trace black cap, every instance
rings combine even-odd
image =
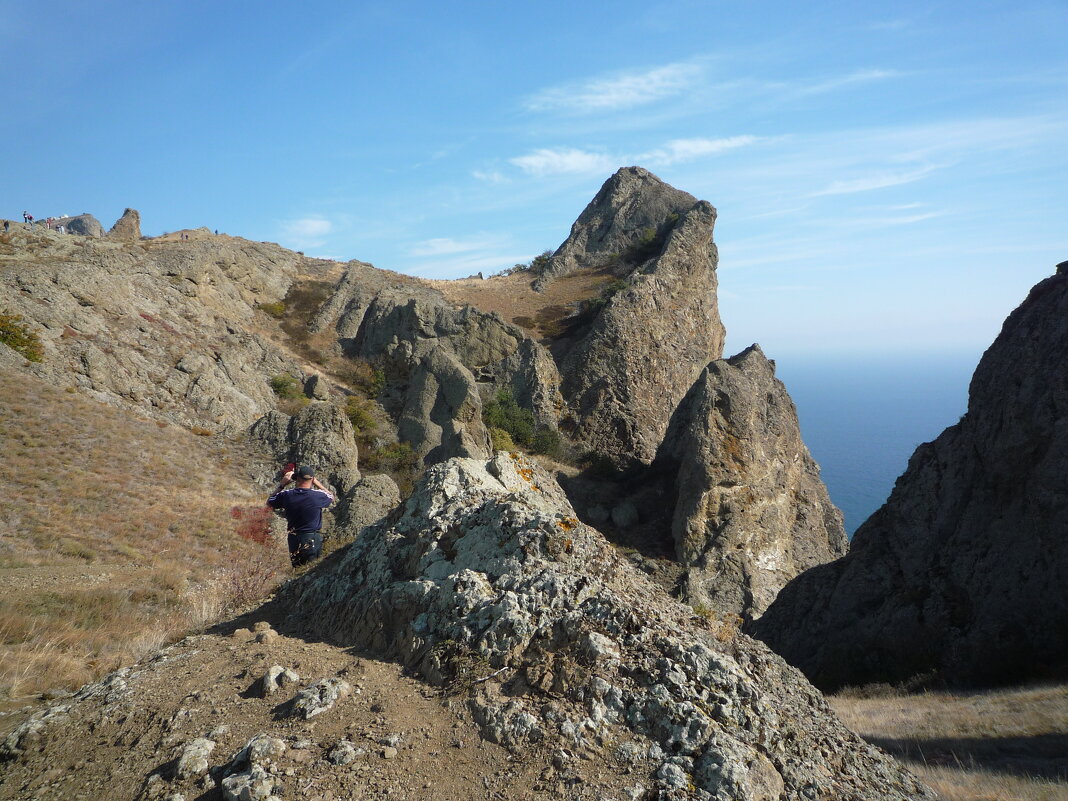
[[[315,476],[314,468],[304,465],[296,469],[293,474],[294,478],[298,478],[309,479]]]

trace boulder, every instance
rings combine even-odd
[[[832,504],[817,467],[802,440],[794,406],[783,384],[774,375],[774,365],[755,344],[734,357],[710,363],[679,408],[661,452],[659,466],[673,474],[676,493],[672,530],[677,558],[687,568],[683,596],[693,605],[751,620],[759,617],[786,583],[804,570],[844,555],[848,544],[840,511]]]
[[[300,636],[329,638],[340,645],[375,650],[438,683],[467,688],[469,710],[486,738],[518,751],[541,740],[581,751],[634,742],[636,754],[650,754],[652,779],[659,790],[671,793],[681,772],[694,799],[796,798],[933,799],[933,795],[891,759],[850,732],[835,718],[820,693],[759,642],[714,630],[636,571],[599,533],[579,523],[558,484],[532,461],[500,452],[489,461],[457,458],[431,466],[399,514],[371,527],[332,560],[285,585],[278,602],[293,611],[288,623]]]
[[[887,501],[856,532],[848,556],[808,571],[789,584],[752,630],[822,687],[929,678],[953,684],[986,684],[1065,676],[1068,666],[1068,598],[1063,589],[1068,570],[1068,483],[1068,371],[1068,262],[1039,284],[1007,319],[999,336],[982,357],[971,381],[967,414],[933,441],[918,447]]]
[[[357,484],[346,494],[339,499],[336,517],[349,536],[356,536],[362,528],[377,522],[400,503],[400,491],[395,481],[386,474],[364,475]]]
[[[249,437],[265,446],[279,462],[293,462],[299,465],[308,465],[316,469],[316,476],[323,484],[333,488],[338,497],[350,492],[360,480],[358,465],[358,451],[351,423],[342,410],[330,403],[313,402],[291,417],[277,411],[269,412],[249,429]]]
[[[137,241],[141,239],[140,215],[138,211],[130,208],[126,208],[121,216],[114,224],[108,233],[108,237],[125,241]]]
[[[57,225],[62,225],[66,233],[98,238],[105,236],[105,232],[100,222],[93,215],[86,213],[66,218],[60,218]]]

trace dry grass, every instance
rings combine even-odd
[[[1054,801],[1068,801],[1068,686],[1061,685],[994,691],[970,694],[938,693],[903,695],[882,687],[875,697],[864,697],[871,692],[844,691],[828,699],[843,721],[867,740],[893,754],[949,801]]]
[[[576,312],[581,301],[597,297],[602,289],[614,280],[615,276],[608,269],[585,269],[553,279],[542,293],[535,292],[530,285],[533,278],[529,272],[520,272],[507,276],[498,276],[485,279],[465,279],[428,282],[454,304],[468,304],[487,312],[497,312],[504,319],[528,330],[540,339],[551,338],[560,335],[562,321]]]
[[[265,594],[284,573],[287,561],[283,544],[272,542],[266,547],[239,535],[231,509],[262,506],[261,492],[251,479],[252,454],[222,437],[203,437],[180,428],[147,420],[52,387],[23,374],[0,373],[0,452],[4,452],[8,486],[0,498],[0,695],[10,698],[54,687],[72,688],[119,665],[136,660],[165,643]]]

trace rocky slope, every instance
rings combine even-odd
[[[680,406],[660,454],[658,468],[668,471],[677,495],[672,522],[672,534],[678,560],[687,567],[682,594],[691,604],[752,620],[760,616],[788,581],[806,569],[844,555],[848,547],[841,512],[832,504],[815,463],[801,439],[795,409],[783,384],[774,376],[774,366],[755,345],[736,356],[711,363]]]
[[[303,258],[278,246],[225,237],[189,242],[134,241],[123,238],[77,236],[21,227],[13,229],[0,244],[0,280],[5,288],[4,308],[22,316],[40,336],[44,347],[43,362],[26,364],[24,368],[55,385],[77,387],[96,399],[211,430],[241,431],[276,404],[267,378],[282,373],[302,374],[299,363],[258,332],[256,304],[283,297],[300,268]],[[133,215],[127,215],[117,231],[129,230]]]
[[[341,649],[368,649],[397,661],[467,701],[462,708],[483,738],[507,748],[517,759],[551,753],[551,768],[536,780],[513,769],[512,785],[470,797],[683,799],[771,801],[775,799],[934,799],[930,792],[881,753],[844,728],[802,676],[756,641],[706,622],[664,595],[593,530],[579,523],[558,485],[531,462],[502,453],[489,460],[454,459],[434,466],[402,508],[290,586],[259,616],[274,621],[283,639],[263,625],[255,636],[263,654],[235,646],[238,673],[211,680],[192,641],[145,668],[120,673],[39,715],[9,736],[1,751],[9,761],[7,787],[31,786],[34,765],[65,764],[64,737],[105,738],[115,745],[87,770],[106,771],[126,786],[139,779],[145,799],[204,792],[211,797],[260,797],[321,785],[329,763],[364,765],[368,760],[366,739],[378,736],[365,722],[355,723],[341,744],[336,718],[366,721],[363,671],[334,662],[332,669],[308,646],[309,666],[291,664],[306,657],[280,647],[292,637],[328,639]],[[277,647],[279,678],[289,666],[302,675],[267,703],[255,699],[268,691],[259,677],[272,664]],[[397,746],[425,749],[420,738],[398,733],[375,744],[375,759],[411,758]],[[162,719],[157,688],[172,686],[183,696],[181,708]],[[365,786],[358,771],[340,789]],[[312,717],[323,722],[324,737],[313,734]],[[229,700],[244,689],[248,701]],[[427,773],[432,798],[435,779]]]
[[[1060,264],[1055,275],[1039,283],[1008,319],[977,367],[971,383],[968,410],[960,422],[917,449],[887,502],[857,531],[847,557],[808,571],[789,584],[752,630],[824,688],[875,681],[899,681],[927,674],[952,683],[985,683],[1062,675],[1068,666],[1068,601],[1062,584],[1068,572],[1068,490],[1064,482],[1068,450],[1068,263]]]

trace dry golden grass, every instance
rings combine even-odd
[[[957,693],[896,694],[887,690],[875,697],[863,697],[863,693],[844,691],[828,700],[846,724],[869,741],[895,755],[948,801],[1068,801],[1068,686],[1056,685],[965,694]]]
[[[162,644],[266,593],[287,568],[284,545],[265,547],[239,537],[232,510],[262,506],[262,494],[251,479],[253,454],[232,442],[149,420],[55,388],[23,374],[0,372],[0,452],[4,453],[7,485],[0,497],[0,696],[15,697],[53,687],[73,687],[151,652]]]
[[[497,276],[485,279],[465,279],[427,282],[454,304],[469,304],[483,311],[496,312],[504,319],[530,331],[542,339],[558,335],[561,320],[575,313],[580,302],[598,296],[600,290],[615,278],[607,269],[584,269],[553,279],[542,293],[535,292],[530,285],[533,278],[529,272],[520,272],[507,276]]]

